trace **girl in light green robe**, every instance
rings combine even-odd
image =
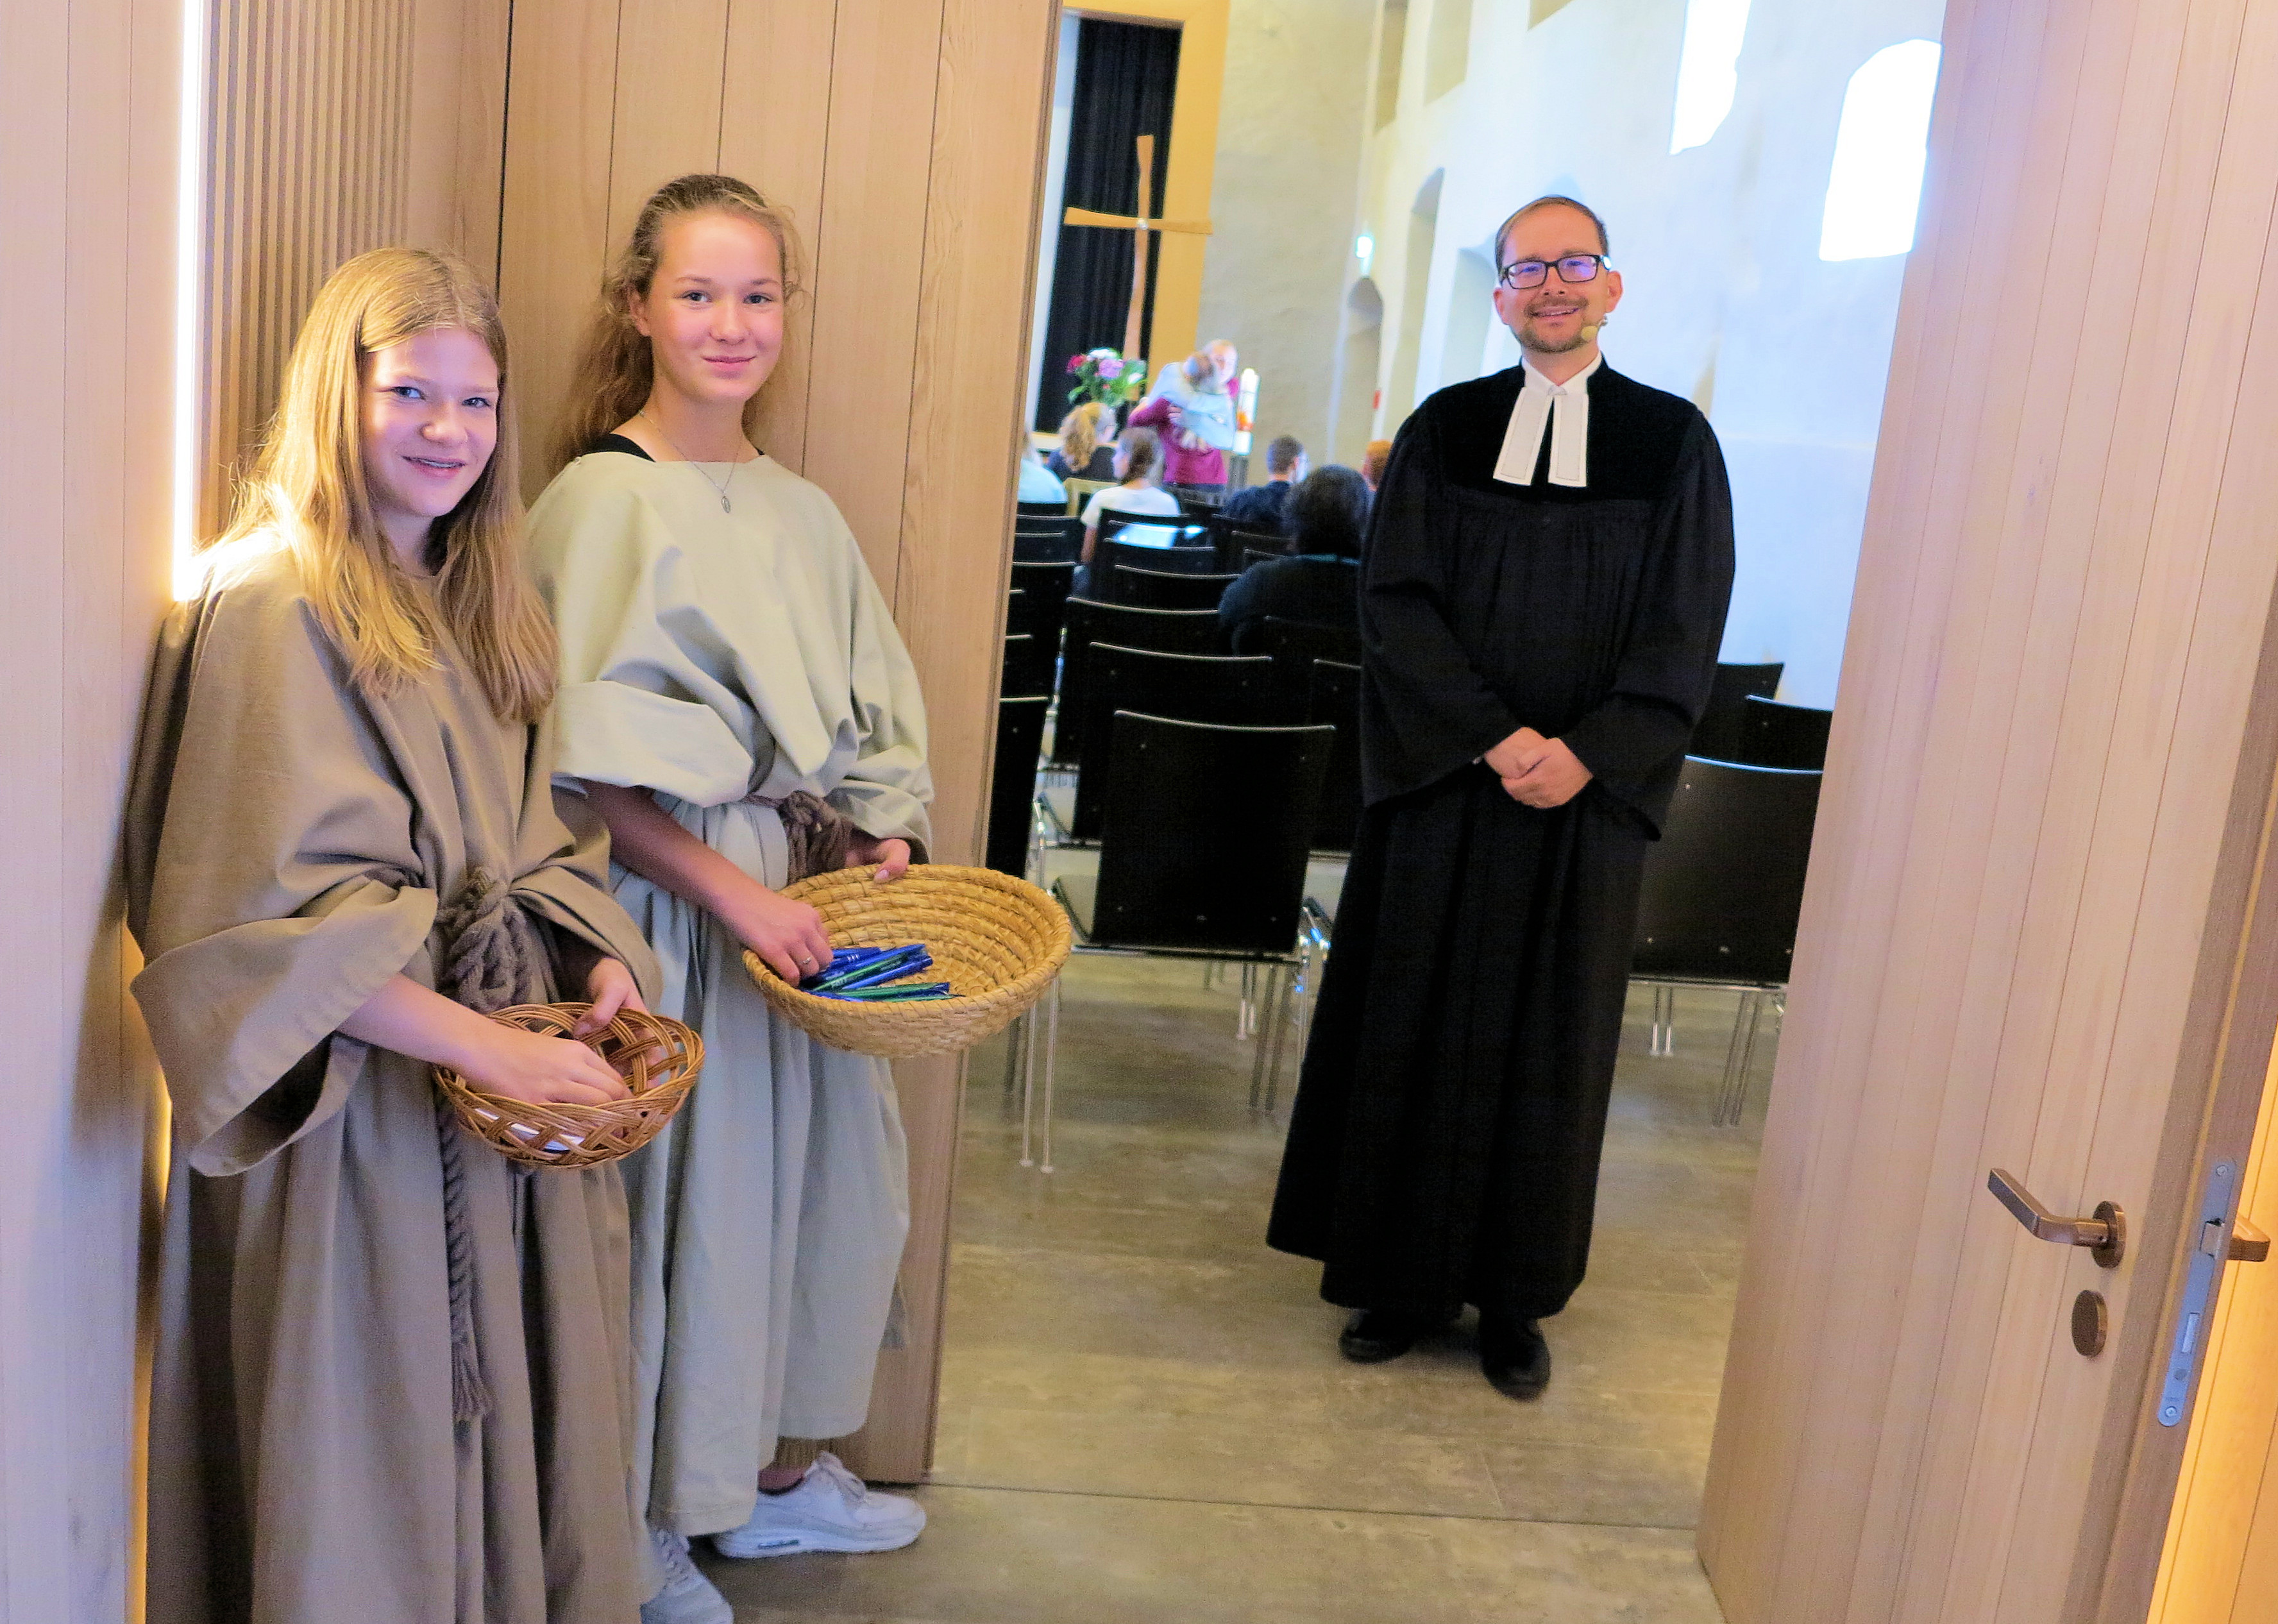
[[[745,413],[780,351],[788,238],[780,218],[739,181],[697,175],[668,185],[645,209],[608,293],[576,387],[563,467],[532,509],[533,551],[562,641],[561,775],[588,797],[612,829],[619,899],[639,923],[665,969],[661,1009],[694,1025],[707,1044],[706,1084],[658,1141],[627,1162],[633,1208],[636,1348],[646,1506],[663,1562],[651,1624],[725,1620],[725,1604],[678,1554],[688,1535],[708,1535],[730,1556],[890,1549],[915,1537],[924,1518],[913,1501],[868,1492],[832,1459],[776,1465],[778,1441],[836,1439],[863,1424],[907,1227],[906,1153],[891,1076],[885,1061],[829,1049],[772,1014],[741,961],[747,946],[793,980],[828,961],[830,946],[813,909],[777,895],[805,862],[877,862],[887,884],[925,848],[929,794],[921,701],[912,664],[849,530],[827,494],[749,445]]]

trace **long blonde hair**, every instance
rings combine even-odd
[[[550,452],[548,474],[558,471],[635,415],[646,404],[654,383],[652,342],[634,326],[631,304],[648,294],[658,267],[663,228],[675,218],[715,212],[743,218],[768,231],[778,247],[786,302],[797,292],[797,237],[787,213],[740,179],[719,174],[692,173],[668,181],[646,200],[636,218],[624,248],[604,277]],[[744,407],[746,433],[757,417],[758,393]]]
[[[1083,478],[1099,443],[1097,428],[1105,410],[1099,402],[1087,401],[1078,405],[1064,417],[1059,426],[1060,450],[1064,460],[1074,477]]]
[[[286,369],[279,407],[218,547],[270,537],[294,555],[308,601],[348,658],[353,679],[368,693],[381,697],[438,669],[437,620],[463,655],[494,713],[503,721],[535,721],[550,703],[557,678],[554,631],[525,567],[506,341],[495,302],[471,267],[454,256],[394,247],[361,254],[338,267],[320,289],[302,325]],[[398,561],[375,512],[363,448],[367,362],[371,354],[431,331],[465,330],[485,342],[501,372],[497,442],[488,463],[455,509],[434,522],[429,548],[436,571],[432,596]]]

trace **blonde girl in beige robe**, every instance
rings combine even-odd
[[[829,960],[831,946],[814,909],[779,895],[795,867],[877,862],[889,884],[923,847],[929,798],[921,704],[911,663],[846,525],[824,493],[753,448],[745,416],[781,351],[791,238],[782,218],[741,181],[700,174],[670,182],[645,206],[604,295],[571,396],[559,475],[532,509],[533,550],[562,642],[561,772],[574,776],[611,829],[623,900],[665,966],[661,1009],[697,1026],[707,1043],[707,1084],[670,1130],[628,1163],[646,1509],[667,1567],[644,1616],[654,1624],[726,1624],[728,1605],[682,1554],[692,1534],[730,1556],[886,1550],[916,1538],[924,1517],[913,1500],[868,1491],[830,1456],[777,1444],[837,1437],[862,1425],[907,1225],[905,1153],[891,1076],[884,1061],[830,1050],[772,1015],[740,962],[747,945],[793,979]]]
[[[625,1207],[617,1171],[518,1170],[439,1114],[430,1061],[517,1099],[595,1102],[623,1094],[622,1083],[582,1045],[503,1029],[437,988],[485,1006],[558,992],[592,999],[596,1016],[638,1003],[655,966],[632,923],[606,891],[602,839],[557,816],[543,717],[555,681],[552,631],[524,574],[502,335],[494,306],[468,266],[426,252],[389,249],[352,259],[320,291],[291,357],[271,439],[199,594],[168,622],[156,663],[127,818],[129,920],[148,962],[134,985],[166,1074],[174,1125],[149,1436],[148,1617],[157,1624],[631,1624],[645,1590],[644,1544],[631,1503]]]

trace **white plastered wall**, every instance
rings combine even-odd
[[[1827,264],[1817,257],[1821,219],[1842,100],[1851,75],[1878,49],[1907,39],[1938,37],[1942,0],[1753,0],[1732,111],[1706,146],[1669,153],[1686,0],[1470,0],[1470,52],[1464,80],[1435,97],[1426,96],[1433,9],[1458,0],[1410,0],[1399,116],[1366,142],[1359,226],[1377,240],[1373,272],[1391,326],[1410,303],[1400,252],[1413,199],[1432,171],[1445,169],[1420,333],[1418,394],[1517,361],[1509,333],[1476,318],[1477,256],[1511,207],[1546,192],[1577,195],[1607,218],[1626,298],[1604,341],[1610,364],[1646,382],[1691,397],[1708,410],[1724,448],[1734,486],[1740,566],[1724,650],[1727,660],[1785,660],[1784,699],[1816,706],[1833,703],[1905,256]],[[1394,432],[1398,404],[1388,389],[1378,433]],[[1484,350],[1464,369],[1472,332],[1485,333]],[[1387,331],[1380,358],[1387,375],[1399,345]]]

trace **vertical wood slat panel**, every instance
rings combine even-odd
[[[12,314],[0,322],[0,472],[12,495],[0,516],[0,569],[9,582],[8,637],[0,640],[0,739],[10,770],[0,785],[0,882],[11,900],[11,928],[0,950],[0,1018],[11,1036],[4,1090],[11,1130],[0,1145],[0,1619],[10,1624],[107,1624],[126,1615],[134,1585],[133,1395],[136,1362],[138,1229],[146,1191],[155,1079],[128,1008],[114,863],[117,822],[151,630],[165,601],[172,288],[180,10],[160,0],[0,0],[0,291]]]
[[[890,602],[897,601],[902,503],[912,415],[908,386],[917,341],[920,273],[941,34],[942,0],[839,0],[837,12],[822,213],[814,240],[814,351],[803,472],[834,498]]]
[[[554,423],[609,251],[608,228],[619,0],[550,0],[546,5],[520,5],[514,17],[501,233],[500,296],[516,360],[517,414],[524,445],[523,488],[533,499],[547,481]]]
[[[356,253],[405,240],[416,149],[408,132],[413,108],[411,63],[417,42],[415,0],[213,0],[210,161],[206,178],[203,464],[208,473],[200,504],[202,533],[212,534],[226,518],[232,478],[246,468],[274,402],[288,349],[310,300],[333,267]],[[447,81],[447,103],[457,103],[456,79]]]
[[[721,73],[729,25],[729,0],[622,0],[615,94],[607,240],[612,251],[625,240],[642,204],[659,185],[682,173],[712,172],[718,167],[722,115]]]
[[[1010,229],[1009,222],[1034,219],[1038,200],[1051,57],[1055,44],[1054,7],[1041,1],[949,0],[944,9],[911,402],[911,434],[894,606],[928,693],[936,856],[945,862],[978,862],[985,833],[1017,447],[1020,443],[1036,231]],[[941,1059],[896,1067],[911,1155],[911,1232],[901,1273],[911,1331],[905,1346],[882,1354],[871,1423],[846,1444],[847,1457],[872,1476],[914,1482],[929,1470],[937,1400],[952,1188],[960,1122],[961,1063]]]
[[[804,252],[799,275],[807,287],[787,308],[784,354],[761,396],[753,438],[760,448],[794,471],[805,472],[814,313],[812,287],[824,187],[837,0],[731,0],[725,45],[718,162],[722,172],[747,180],[790,215]]]

